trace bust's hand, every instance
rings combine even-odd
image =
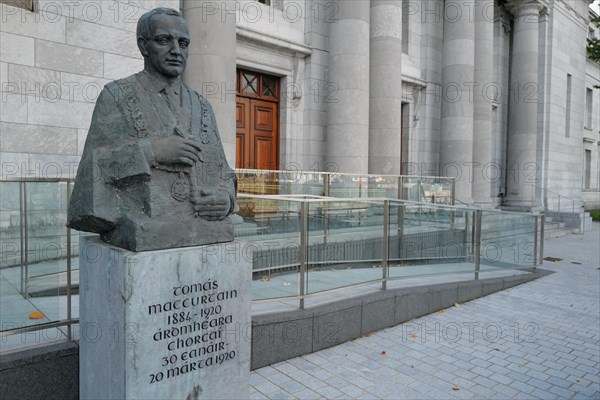
[[[163,164],[184,164],[190,166],[199,161],[200,157],[200,148],[199,144],[191,140],[183,138],[179,136],[169,136],[169,137],[153,139],[152,142],[152,148],[156,162]]]
[[[228,215],[231,207],[231,201],[228,193],[222,191],[212,190],[201,190],[198,194],[192,197],[191,201],[198,216],[204,219],[211,221],[222,220]]]

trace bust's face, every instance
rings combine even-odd
[[[188,55],[188,46],[190,42],[189,34],[185,20],[179,17],[163,14],[159,14],[154,16],[150,19],[149,28],[149,34],[142,49],[142,53],[147,61],[145,65],[148,72],[160,75],[168,79],[174,79],[180,76],[185,69]]]

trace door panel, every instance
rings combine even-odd
[[[271,139],[267,137],[263,137],[255,136],[254,145],[254,157],[256,161],[258,169],[265,169],[263,170],[273,169],[273,161],[272,157],[273,151],[273,144]]]
[[[250,155],[249,153],[250,127],[249,119],[250,115],[250,103],[249,99],[237,96],[236,113],[236,168],[249,168],[244,166],[249,163]]]
[[[278,104],[275,102],[246,98],[239,96],[237,98],[237,108],[236,119],[237,123],[236,138],[236,168],[263,169],[272,170],[278,168]]]
[[[253,109],[254,111],[254,130],[268,131],[273,132],[274,110],[269,103],[269,108],[262,105],[255,104]]]

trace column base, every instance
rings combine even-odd
[[[513,201],[513,202],[509,201],[505,201],[502,205],[498,206],[498,210],[499,209],[503,211],[526,212],[540,212],[544,211],[544,206],[537,203]]]

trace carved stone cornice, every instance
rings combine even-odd
[[[508,13],[504,8],[505,7],[498,7],[498,5],[495,9],[495,14],[494,22],[497,23],[501,23],[502,25],[503,30],[505,34],[509,34],[512,30],[511,25],[511,19]]]
[[[510,0],[505,4],[505,8],[512,13],[515,18],[530,17],[538,17],[546,7],[546,6],[537,0]]]
[[[542,22],[548,22],[550,18],[550,11],[548,7],[544,7],[540,13],[539,18],[541,23]]]

